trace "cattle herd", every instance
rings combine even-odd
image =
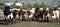
[[[37,7],[35,8],[33,8],[30,10],[18,9],[12,9],[11,9],[9,6],[5,7],[4,11],[3,9],[5,21],[6,23],[9,22],[20,23],[21,21],[25,21],[32,22],[30,21],[42,22],[47,21],[45,22],[50,22],[50,21],[54,23],[58,23],[59,21],[59,10],[56,6],[54,9],[48,9],[50,8],[45,9]]]

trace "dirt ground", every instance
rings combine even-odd
[[[1,25],[0,23],[0,27],[60,27],[60,24],[55,23],[51,23],[43,22],[45,23],[41,22],[29,22],[23,21],[19,23],[14,24],[16,23],[8,25]]]

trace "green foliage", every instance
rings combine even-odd
[[[35,7],[46,8],[47,7],[46,3],[45,5],[43,1],[41,4],[35,3],[33,7]]]
[[[33,7],[39,7],[39,4],[37,3],[35,3]]]
[[[29,3],[25,4],[24,5],[20,7],[21,6],[15,6],[15,3],[10,7],[14,8],[18,8],[16,9],[24,8],[25,10],[38,7],[42,8],[46,8],[46,7],[50,8],[50,6],[47,6],[46,3],[45,5],[43,1],[41,4],[36,3],[33,5]],[[0,9],[3,9],[5,7],[1,5],[0,4]],[[17,2],[16,0],[15,2]]]
[[[39,7],[46,8],[48,6],[44,4],[44,3],[43,1],[39,6]]]
[[[0,10],[4,9],[4,6],[2,5],[0,5]]]
[[[20,6],[11,5],[13,6],[10,7],[20,9]]]
[[[33,6],[30,4],[27,4],[23,5],[23,8],[27,10],[27,9],[31,9]]]

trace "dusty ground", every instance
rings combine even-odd
[[[19,23],[7,25],[1,25],[0,23],[0,27],[60,27],[60,24],[55,23],[57,24],[52,23],[48,23],[44,22],[46,23],[38,22],[26,22],[24,21]]]

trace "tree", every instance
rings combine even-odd
[[[25,4],[24,4],[23,8],[27,10],[27,9],[31,9],[33,6],[29,3]]]
[[[0,10],[4,9],[4,6],[2,5],[0,5]]]
[[[39,4],[37,3],[35,3],[33,7],[39,7]]]
[[[45,3],[43,1],[39,7],[46,8],[48,6],[44,4]]]

